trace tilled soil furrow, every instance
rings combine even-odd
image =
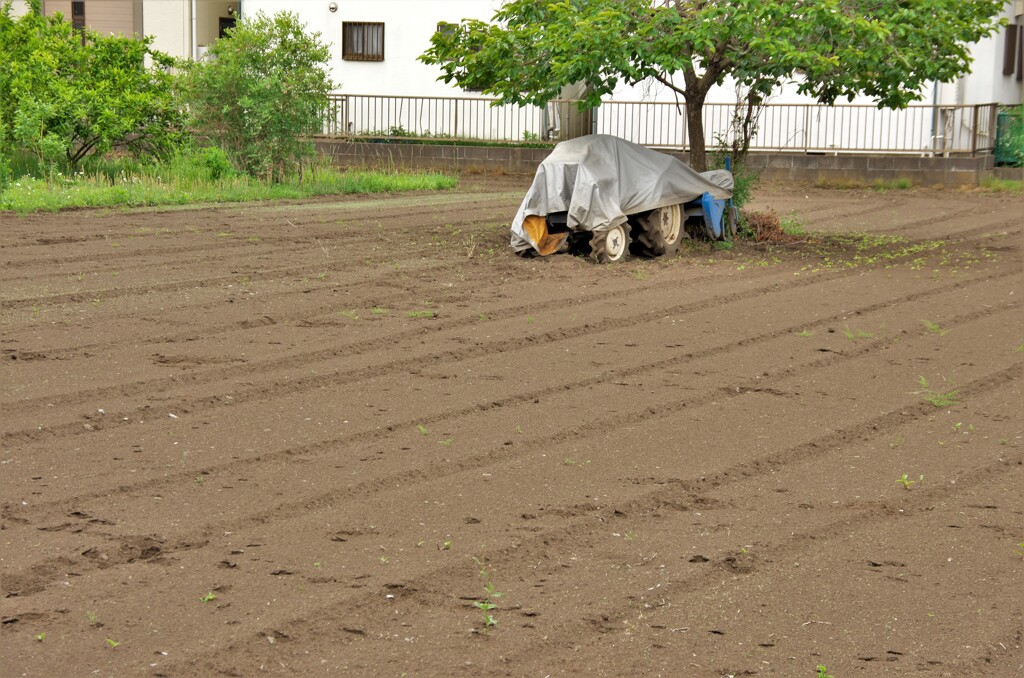
[[[233,274],[182,279],[141,285],[110,287],[59,294],[46,294],[0,299],[0,309],[18,309],[41,305],[50,305],[91,302],[96,297],[107,300],[160,293],[178,292],[236,282],[238,275]],[[353,262],[346,260],[297,264],[267,268],[261,267],[247,273],[250,279],[264,281],[286,276],[316,275],[324,271],[337,272],[353,272],[353,269],[368,268],[395,261],[421,258],[437,248],[429,244],[402,248],[400,260],[386,253],[379,253],[375,257],[366,257],[353,266]],[[231,267],[231,260],[216,259],[220,269]],[[328,244],[341,244],[349,247],[350,243],[340,242],[335,237]],[[249,265],[245,258],[239,258],[239,265]],[[469,226],[479,222],[465,222]],[[301,247],[290,251],[299,252]]]
[[[857,441],[903,426],[930,413],[933,409],[925,403],[908,409],[898,408],[848,429],[835,431],[785,453],[780,457],[753,460],[697,480],[675,482],[622,503],[611,501],[601,506],[582,506],[582,514],[571,510],[562,525],[516,540],[511,546],[477,553],[479,559],[498,572],[513,570],[516,563],[535,562],[543,565],[532,573],[534,578],[565,577],[563,564],[548,557],[553,547],[570,554],[590,550],[594,532],[608,533],[607,520],[616,514],[642,516],[667,506],[700,506],[717,489],[763,472],[766,467],[829,455]],[[792,535],[784,541],[759,546],[777,560],[794,559],[824,540],[868,529],[904,517],[909,511],[928,512],[945,503],[950,497],[984,485],[1008,473],[1019,472],[1019,464],[1000,461],[962,473],[955,484],[946,484],[908,495],[898,507],[882,505],[852,512],[847,516]],[[323,606],[313,615],[273,622],[248,640],[237,641],[213,653],[211,658],[238,653],[251,658],[264,657],[266,638],[279,634],[287,638],[335,637],[332,625],[336,618],[358,618],[362,628],[377,630],[390,627],[396,622],[390,606],[381,606],[379,588],[365,593],[353,593],[336,603]],[[403,616],[409,628],[426,624],[431,611],[451,605],[453,594],[447,582],[456,582],[465,576],[466,565],[461,562],[403,579],[391,590],[399,592],[415,591],[420,602]],[[704,573],[669,581],[659,588],[658,596],[705,591],[724,577],[720,568],[709,568]],[[545,629],[545,642],[535,644],[539,651],[550,639],[571,648],[572,641],[588,637],[586,618]],[[1018,365],[965,384],[964,393],[975,396],[1000,387],[1022,376]],[[610,618],[625,618],[636,611],[636,600],[605,601],[601,611]],[[749,576],[757,570],[730,567],[726,553],[716,559],[734,577]],[[274,649],[269,656],[283,657]]]
[[[248,365],[193,372],[155,380],[125,384],[66,394],[52,394],[7,403],[11,412],[36,410],[41,407],[58,406],[64,407],[87,402],[107,399],[112,396],[159,391],[185,384],[203,384],[242,378],[249,375],[292,369],[334,359],[340,356],[351,356],[398,347],[447,330],[505,320],[562,307],[565,299],[558,297],[540,302],[485,308],[486,320],[481,321],[478,313],[444,318],[441,325],[402,331],[387,336],[342,344],[328,348],[302,352],[264,361],[257,365]],[[300,309],[289,315],[245,320],[223,326],[225,331],[245,330],[288,321],[320,316],[327,311],[337,309],[338,302],[334,301],[326,307]],[[622,290],[591,292],[577,296],[577,304],[617,300],[647,294],[657,288],[657,283]],[[360,369],[359,374],[379,374],[378,370],[387,371],[404,370],[411,364],[426,360],[433,362],[441,358],[440,354]],[[210,334],[189,331],[174,335],[146,338],[142,342],[151,344],[193,341]],[[93,344],[59,352],[62,359],[70,358],[76,352],[96,348]],[[504,342],[491,342],[490,347],[474,347],[474,355],[480,355],[482,350],[504,350]],[[734,293],[727,298],[720,297],[714,301],[721,303],[743,299],[745,293]],[[603,331],[607,327],[587,325],[575,331],[586,333]],[[718,274],[698,277],[691,282],[697,284],[714,279]],[[534,339],[530,343],[557,341],[559,337],[551,336]],[[398,297],[375,295],[380,304]],[[701,304],[689,304],[685,313],[701,309]],[[667,310],[646,313],[646,317],[657,317],[659,313],[673,311]],[[378,277],[379,281],[386,280],[390,274],[386,273]],[[447,352],[442,357],[452,358],[456,352]],[[829,276],[823,276],[813,282],[827,281]],[[768,272],[756,277],[772,277]],[[808,277],[803,284],[813,284]]]
[[[181,547],[163,546],[156,553],[166,555],[207,545],[218,534],[243,532],[259,526],[306,515],[328,508],[362,500],[402,487],[433,483],[443,478],[509,462],[570,441],[580,442],[589,437],[601,435],[603,430],[583,425],[520,441],[514,448],[504,445],[458,459],[445,460],[362,483],[357,483],[292,502],[279,503],[261,512],[219,523],[189,526],[190,537],[172,537]],[[892,345],[892,340],[877,340],[845,353],[829,352],[822,358],[768,372],[744,382],[720,386],[686,398],[657,404],[641,404],[641,408],[603,417],[604,427],[612,430],[667,418],[682,412],[695,412],[712,402],[724,403],[752,392],[770,390],[782,381],[877,353],[883,347]],[[707,474],[698,481],[673,480],[671,485],[686,492],[704,492],[741,477],[747,477],[823,454],[827,450],[850,443],[854,439],[848,430],[839,430],[779,454],[760,457],[717,474]],[[140,500],[176,483],[188,483],[188,477],[166,478],[111,490],[93,497],[82,495],[68,502],[42,502],[24,510],[4,506],[3,518],[19,524],[66,521],[66,516],[81,512],[84,501],[131,491]],[[50,581],[40,575],[59,575],[61,566],[68,564],[63,557],[54,562],[38,563],[28,575],[5,577],[5,594],[25,596],[43,590]],[[871,420],[857,428],[882,433],[933,411],[935,406],[920,401]],[[282,456],[294,461],[332,449],[344,441],[338,439],[240,461],[227,466],[206,469],[207,473],[227,474],[231,467],[248,468],[254,461],[264,463]],[[106,550],[118,550],[122,557],[95,561],[85,557],[73,562],[79,572],[135,562],[137,555],[124,547],[125,541],[147,541],[147,536],[119,537]],[[1021,365],[1014,365],[988,377],[968,383],[960,389],[964,398],[982,393],[1020,378]],[[471,408],[448,416],[463,416],[497,407],[509,407],[533,401],[536,396],[546,397],[550,394],[530,393]],[[954,328],[1016,307],[1008,304],[942,320],[945,327]],[[350,436],[343,444],[358,446],[391,434],[388,430]],[[721,349],[713,348],[700,355],[687,356],[687,360],[717,356]],[[771,334],[783,336],[808,325],[801,324]],[[603,375],[597,380],[608,380],[620,375]],[[436,418],[426,422],[435,426]]]
[[[609,502],[600,507],[588,505],[562,512],[568,519],[553,529],[546,529],[506,547],[478,554],[492,567],[502,572],[523,561],[546,562],[545,553],[556,547],[572,553],[591,548],[593,530],[605,533],[608,528],[599,524],[620,515],[642,516],[655,515],[661,510],[686,512],[691,507],[709,506],[714,491],[762,474],[765,469],[744,462],[698,480],[686,481],[675,480],[656,490],[646,492],[626,502]],[[957,483],[907,495],[912,501],[901,501],[899,507],[880,505],[856,512],[852,519],[842,519],[807,532],[799,532],[782,544],[762,543],[757,547],[777,558],[793,558],[836,529],[858,530],[911,511],[925,512],[951,494],[965,491],[1020,465],[1003,461],[958,476]],[[932,411],[919,406],[901,407],[849,428],[831,432],[785,453],[786,461],[780,462],[778,458],[759,460],[764,464],[778,465],[835,453],[868,437],[875,437],[910,424]],[[375,592],[354,593],[317,610],[316,619],[330,620],[338,609],[346,609],[346,616],[356,615],[364,628],[389,625],[393,619],[389,613],[380,613],[380,594]],[[422,598],[435,594],[450,602],[452,594],[446,585],[435,582],[457,582],[465,573],[465,565],[459,563],[412,577],[403,577],[390,589],[401,594],[417,591],[421,606],[429,603]],[[965,384],[963,393],[972,399],[1001,387],[1020,377],[1019,365]],[[317,636],[324,630],[319,625],[307,626],[308,615],[303,619],[269,621],[266,628],[290,638]],[[169,555],[168,550],[147,553],[146,538],[131,540],[127,558],[116,552],[103,569],[128,562],[140,562]],[[721,575],[714,570],[698,576],[671,581],[658,595],[706,590],[705,584]],[[38,565],[33,571],[40,573],[50,568],[63,571],[74,570],[82,576],[81,563],[60,561]],[[726,552],[714,560],[730,574],[744,575],[754,572],[754,568],[735,568]],[[633,602],[619,601],[620,608],[604,608],[612,614],[627,614]],[[533,577],[558,576],[562,566],[555,564],[551,571],[534,571]],[[426,623],[417,612],[406,616],[413,625]],[[238,644],[231,644],[217,655],[237,649]],[[573,626],[561,630],[567,633],[576,633]],[[32,581],[21,581],[22,586],[32,586]],[[107,551],[91,550],[97,555]]]
[[[272,452],[262,452],[255,458],[246,456],[226,464],[206,463],[207,472],[227,473],[249,469],[254,462],[264,465],[286,460],[329,454],[336,449],[363,445],[389,437],[392,431],[424,424],[432,427],[477,413],[523,405],[564,393],[569,389],[576,392],[639,374],[659,372],[669,368],[720,357],[734,351],[754,346],[807,329],[823,327],[844,318],[847,314],[837,314],[810,322],[798,322],[790,326],[770,331],[730,344],[714,344],[703,350],[677,354],[667,358],[642,365],[602,371],[594,375],[565,383],[560,381],[549,387],[530,390],[426,416],[421,415],[409,420],[388,422],[387,428],[376,427],[358,433],[326,438],[300,446],[289,447]],[[190,480],[194,471],[168,475],[164,470],[156,481],[138,481],[130,485],[98,491],[94,498],[109,496],[111,491],[119,493],[144,493]],[[1006,303],[995,307],[981,308],[969,314],[945,320],[943,324],[967,322],[1014,308]],[[808,369],[817,369],[872,349],[859,348],[855,353],[828,351],[823,357],[806,365]],[[394,482],[423,477],[421,468],[408,471],[409,476],[389,477],[379,482],[385,486]],[[892,302],[886,301],[846,312],[861,315],[890,306]],[[914,294],[913,298],[922,299],[956,289],[958,285]],[[488,454],[504,455],[509,451],[500,448],[473,460],[469,465],[473,467],[487,463]],[[60,501],[62,514],[74,510],[76,506]],[[48,503],[37,503],[27,512],[34,513],[47,507]],[[91,498],[89,494],[78,493],[75,503]],[[7,515],[16,516],[23,513],[10,506]],[[451,470],[453,466],[446,461],[441,467]],[[565,431],[555,435],[557,439],[565,439]],[[692,402],[687,399],[679,406],[684,408]],[[799,372],[804,366],[790,368]],[[332,499],[329,494],[324,501]]]
[[[313,376],[289,377],[282,381],[264,382],[250,388],[232,389],[231,399],[236,403],[277,398],[283,395],[319,389],[325,386],[354,382],[388,373],[406,372],[428,361],[450,363],[486,355],[495,355],[621,328],[632,327],[670,315],[685,315],[703,310],[709,303],[720,306],[799,287],[806,287],[853,275],[853,271],[837,271],[814,277],[807,277],[763,286],[752,291],[741,291],[704,301],[685,303],[596,323],[550,331],[533,337],[528,343],[510,345],[505,341],[480,342],[472,346],[398,360],[363,368]],[[235,366],[133,385],[122,385],[105,392],[74,395],[72,400],[63,402],[58,398],[46,399],[46,404],[65,405],[91,400],[114,393],[124,397],[133,393],[158,391],[187,384],[211,383],[250,374],[264,374],[271,368],[268,364]],[[4,444],[23,444],[27,442],[89,433],[96,428],[85,428],[79,420],[35,428],[5,432],[0,439]],[[865,313],[890,304],[917,300],[955,288],[1014,275],[1004,272],[863,307],[860,312]],[[349,354],[350,350],[331,349],[284,359],[276,366],[281,369]],[[130,426],[142,419],[148,407],[108,412],[104,417],[107,426]],[[191,412],[224,404],[223,396],[212,395],[200,398],[178,400],[167,406]],[[758,337],[755,341],[770,340],[775,334],[769,333]],[[37,401],[27,406],[32,410],[43,405]],[[750,342],[744,340],[733,343],[737,348]],[[381,342],[375,342],[366,349],[379,347]]]
[[[80,293],[87,302],[33,303],[1,311],[3,408],[0,665],[18,675],[324,675],[803,675],[824,664],[833,675],[1007,675],[1023,658],[1019,589],[1024,435],[1015,403],[1021,400],[1020,205],[1015,195],[941,191],[832,191],[806,187],[759,187],[754,210],[772,206],[811,233],[798,243],[719,246],[687,242],[678,257],[603,268],[564,255],[523,261],[507,253],[507,226],[530,180],[477,176],[452,193],[332,198],[298,202],[0,217],[0,266],[8,299]]]
[[[200,220],[184,229],[199,225],[217,230],[232,226],[250,227],[271,221],[273,215],[282,213],[282,205],[251,203],[238,203],[230,206],[168,211],[164,208],[141,209],[112,213],[102,210],[78,212],[89,216],[76,222],[76,235],[67,235],[66,222],[55,223],[42,218],[22,217],[11,219],[0,215],[0,223],[14,242],[4,242],[4,249],[61,245],[73,245],[106,240],[113,236],[125,238],[140,235],[140,228],[156,231],[169,225],[182,230],[182,214],[194,214]],[[514,207],[521,198],[515,194],[486,192],[477,193],[405,196],[366,201],[365,196],[354,196],[349,201],[316,203],[296,203],[285,206],[287,216],[273,220],[276,225],[288,227],[288,221],[299,227],[333,224],[339,213],[352,220],[378,220],[384,216],[446,216],[450,213],[456,215],[466,209]],[[132,223],[125,225],[125,214],[130,214]],[[18,234],[18,223],[24,223],[23,232]],[[90,233],[88,227],[94,227],[98,232]],[[52,229],[56,235],[48,235],[48,229]]]
[[[191,328],[168,334],[156,334],[140,337],[113,338],[102,342],[83,343],[47,350],[35,346],[31,352],[33,358],[52,355],[55,359],[66,360],[84,352],[91,352],[100,347],[109,348],[127,343],[160,344],[186,343],[221,334],[281,323],[297,322],[314,323],[329,313],[336,313],[340,302],[335,299],[325,302],[316,301],[308,302],[309,290],[302,288],[260,293],[265,306],[272,300],[297,298],[312,306],[288,303],[283,312],[221,324],[204,324],[201,329]],[[390,270],[371,276],[357,267],[351,278],[359,280],[358,290],[367,290],[375,306],[397,305],[410,293],[416,282],[403,283],[394,279],[394,273]],[[285,363],[264,363],[261,370],[292,366],[347,353],[358,353],[382,345],[380,338],[342,345],[333,349],[308,352],[284,358]],[[565,302],[561,294],[555,298],[510,306],[490,303],[481,307],[488,320],[498,320],[559,307]],[[645,293],[658,288],[656,283],[625,289],[585,293],[576,297],[584,302],[616,299]],[[223,300],[195,301],[190,304],[184,301],[179,305],[161,306],[163,314],[170,313],[178,309],[204,309],[223,305]],[[480,323],[478,315],[445,316],[442,323],[445,329]],[[402,270],[408,273],[426,274],[445,268],[446,262],[419,262]],[[70,404],[63,395],[54,394],[31,401],[27,400],[11,403],[11,407],[35,407],[58,399],[62,404]],[[418,338],[424,334],[436,332],[438,328],[428,328],[388,336],[383,342],[394,344],[404,339]],[[464,300],[464,293],[443,291],[433,295],[435,304]],[[721,277],[717,272],[692,278],[690,284],[702,284]],[[493,296],[492,287],[472,293],[482,301]],[[383,293],[378,290],[384,285],[402,286],[402,293]],[[346,280],[332,280],[329,287],[341,287]],[[757,277],[769,276],[772,272],[766,270],[753,273]],[[352,266],[340,269],[347,274]],[[96,396],[102,395],[101,391],[93,391]]]

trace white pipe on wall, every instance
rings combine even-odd
[[[197,0],[191,0],[191,26],[192,58],[194,61],[198,60],[198,50],[197,27]]]

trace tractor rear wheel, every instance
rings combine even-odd
[[[630,245],[630,252],[636,255],[650,257],[671,256],[677,253],[683,233],[680,205],[671,205],[636,216],[631,222],[631,234],[634,240]]]
[[[625,224],[619,224],[607,230],[592,233],[589,244],[591,250],[588,256],[597,263],[617,263],[624,259],[629,249],[629,241],[628,232]]]

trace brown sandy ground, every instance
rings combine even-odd
[[[739,245],[729,252],[694,243],[673,259],[599,267],[566,255],[523,261],[507,251],[507,225],[527,184],[521,179],[475,177],[453,193],[187,209],[84,211],[26,217],[0,216],[2,607],[0,662],[4,676],[508,675],[669,676],[813,676],[821,663],[835,676],[1022,676],[1022,454],[1021,198],[926,190],[888,192],[766,188],[755,201],[829,235],[782,246]]]

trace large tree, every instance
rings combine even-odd
[[[968,45],[990,34],[1000,25],[997,16],[1005,0],[656,0],[510,0],[487,22],[468,20],[435,34],[421,61],[442,67],[444,81],[493,94],[505,103],[543,105],[556,98],[564,85],[583,82],[589,90],[583,106],[594,107],[621,82],[632,84],[652,77],[680,94],[685,101],[692,166],[704,170],[706,162],[702,109],[709,90],[730,75],[762,96],[786,79],[799,76],[800,90],[829,105],[841,97],[863,94],[876,98],[880,107],[902,107],[920,96],[923,86],[934,80],[949,82],[969,69]]]

